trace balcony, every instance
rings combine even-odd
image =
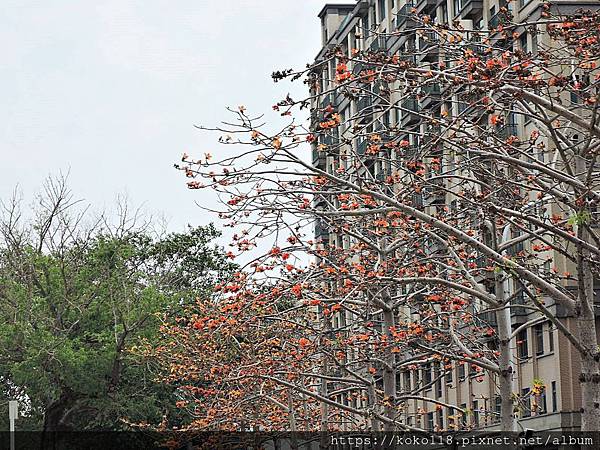
[[[412,52],[416,51],[413,49],[408,49],[406,54],[400,55],[400,60],[406,62],[410,65],[416,65],[416,55]]]
[[[421,209],[424,207],[423,196],[421,193],[414,193],[412,196],[412,205],[414,208]]]
[[[438,1],[439,0],[417,0],[415,3],[415,8],[417,12],[417,14],[429,14],[433,12],[436,8]]]
[[[476,19],[482,16],[483,10],[483,0],[463,0],[461,9],[459,14],[462,19]]]
[[[415,23],[412,17],[412,9],[414,8],[414,4],[411,0],[403,6],[397,14],[395,20],[395,29],[398,30],[403,29],[408,26],[412,26],[416,24]]]

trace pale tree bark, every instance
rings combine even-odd
[[[594,276],[591,268],[590,251],[578,244],[577,249],[577,268],[578,274],[577,297],[575,312],[575,317],[579,334],[579,341],[587,351],[581,354],[581,372],[580,379],[582,394],[582,431],[600,431],[600,371],[598,341],[596,331],[596,320],[594,308]],[[589,242],[590,234],[588,230],[587,216],[588,212],[584,207],[578,211],[577,235],[582,241]],[[576,173],[583,177],[587,171],[586,162],[579,154],[575,159]]]

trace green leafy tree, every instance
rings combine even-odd
[[[233,267],[220,248],[211,243],[219,234],[213,226],[190,228],[185,232],[156,236],[134,216],[128,218],[126,208],[122,208],[117,226],[102,218],[88,224],[87,214],[80,213],[63,180],[50,180],[35,210],[35,217],[29,222],[23,221],[18,202],[14,201],[4,208],[0,233],[0,360],[1,420],[6,421],[6,399],[20,398],[24,417],[19,420],[19,429],[69,430],[125,428],[127,422],[156,422],[167,416],[173,421],[182,420],[172,406],[177,387],[158,384],[152,371],[132,350],[141,342],[155,342],[159,337],[158,316],[167,312],[175,313],[227,275]]]

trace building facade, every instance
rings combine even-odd
[[[315,61],[322,64],[312,106],[313,124],[322,119],[323,111],[332,110],[339,114],[341,127],[320,137],[313,145],[313,165],[330,173],[345,163],[338,158],[345,145],[353,155],[364,156],[368,153],[369,133],[401,133],[409,148],[416,148],[437,132],[431,122],[422,120],[418,112],[427,110],[429,115],[462,114],[469,106],[456,95],[446,96],[438,85],[427,85],[419,97],[393,98],[397,90],[373,85],[371,93],[355,92],[349,95],[341,90],[336,82],[337,59],[330,57],[332,50],[351,60],[356,51],[397,55],[416,67],[437,68],[443,59],[438,46],[438,36],[434,33],[413,31],[418,28],[413,14],[427,15],[436,24],[450,24],[472,31],[496,29],[510,13],[515,23],[538,20],[543,10],[542,3],[536,0],[509,2],[502,0],[361,0],[353,3],[325,5],[318,16],[321,21],[322,48]],[[512,294],[511,322],[515,334],[512,345],[515,368],[515,392],[524,399],[515,411],[520,427],[538,430],[576,430],[580,425],[581,392],[579,386],[580,358],[566,338],[547,320],[535,321],[538,313],[528,306],[524,294],[519,295],[518,286],[510,286]],[[396,383],[398,392],[414,391],[417,386],[428,386],[420,394],[467,410],[470,414],[454,414],[446,408],[440,409],[434,404],[416,399],[407,402],[401,421],[407,425],[435,431],[469,428],[493,428],[498,426],[500,402],[496,380],[489,374],[483,375],[467,363],[455,364],[444,370],[439,363],[431,362],[422,366],[398,372]],[[546,36],[523,28],[514,31],[512,39],[499,45],[535,53],[544,43]],[[521,117],[509,114],[498,128],[498,136],[529,136],[535,127]],[[348,237],[331,231],[325,223],[317,222],[315,232],[317,242],[348,248],[352,241]],[[446,191],[420,195],[415,201],[423,208],[447,207],[455,200],[450,192]],[[382,163],[360,168],[374,179],[382,180],[390,174],[391,168]],[[582,7],[592,7],[594,2],[556,2],[566,14]],[[549,307],[567,327],[574,328],[574,322],[557,306],[550,303]],[[349,141],[344,141],[344,132],[359,124],[365,127],[364,134],[354,133]],[[494,314],[482,313],[481,320],[491,327],[496,327]],[[530,393],[534,380],[544,385],[543,392],[537,396]],[[363,69],[360,63],[349,63],[351,72],[358,75]],[[398,108],[381,106],[380,98],[385,98],[389,105],[399,104]],[[334,327],[346,320],[338,315],[334,319]],[[483,52],[471,39],[472,52]],[[537,158],[542,161],[550,155],[541,151]],[[326,149],[337,145],[338,151],[329,153]],[[517,245],[510,250],[516,253],[523,249]],[[569,262],[557,256],[566,269]]]

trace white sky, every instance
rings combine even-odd
[[[48,175],[70,170],[70,185],[76,196],[87,200],[96,209],[111,208],[118,194],[126,194],[134,205],[144,204],[147,211],[166,215],[171,230],[179,230],[186,224],[198,225],[212,221],[193,202],[214,202],[204,191],[188,191],[182,174],[171,168],[185,150],[192,155],[219,151],[213,137],[194,129],[193,124],[212,125],[229,118],[224,106],[246,105],[250,111],[272,114],[271,106],[289,91],[298,98],[306,95],[302,82],[274,84],[270,77],[272,70],[303,66],[312,60],[321,45],[318,14],[325,0],[78,0],[1,0],[0,5],[0,97],[4,101],[0,111],[0,199],[6,199],[18,183],[26,198],[31,198]]]

